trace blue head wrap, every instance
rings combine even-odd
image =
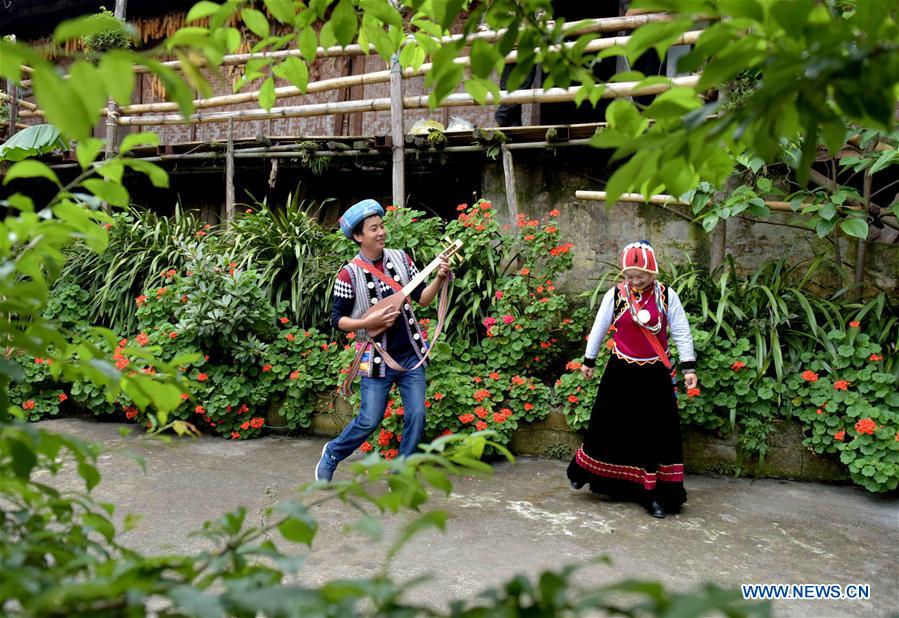
[[[353,229],[368,217],[376,215],[383,217],[385,212],[381,205],[376,201],[372,199],[365,199],[353,205],[340,217],[339,222],[341,229],[345,236],[349,239],[353,239]]]

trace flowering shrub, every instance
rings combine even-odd
[[[587,427],[598,388],[606,364],[598,360],[594,373],[594,379],[588,382],[581,374],[582,361],[578,358],[570,361],[566,364],[566,372],[555,382],[555,393],[557,402],[565,416],[569,427],[573,430],[579,430]]]
[[[899,486],[899,396],[897,392],[895,375],[884,370],[883,348],[860,330],[860,324],[851,322],[848,329],[831,331],[828,337],[836,353],[832,358],[826,360],[810,353],[802,354],[800,367],[788,377],[787,382],[794,414],[806,427],[805,444],[818,453],[839,453],[840,460],[847,465],[853,481],[872,491],[889,491]]]

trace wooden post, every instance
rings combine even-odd
[[[235,215],[234,165],[234,148],[233,137],[234,123],[233,119],[229,119],[228,124],[227,136],[226,165],[225,169],[226,179],[225,214],[225,218],[226,224],[230,224]]]
[[[513,160],[511,152],[504,142],[501,147],[506,194],[507,194],[507,203],[510,220],[510,224],[517,234],[519,229],[516,224],[518,217],[518,207]]]
[[[405,206],[404,159],[404,113],[403,90],[403,77],[397,53],[390,58],[390,101],[391,123],[392,153],[392,185],[393,205],[400,207]]]
[[[854,284],[855,284],[856,294],[859,299],[863,298],[864,292],[863,288],[867,242],[867,238],[859,238],[856,257]],[[872,178],[870,174],[865,173],[863,184],[863,198],[867,209],[866,214],[870,212],[871,204]]]
[[[7,93],[9,97],[8,103],[9,107],[9,121],[7,133],[7,140],[15,134],[17,129],[18,105],[18,90],[16,85],[11,79],[7,79],[6,85]],[[11,42],[15,43],[16,39],[15,35],[11,35],[10,38]]]
[[[114,100],[109,98],[107,102],[105,158],[109,158],[113,156],[117,146],[116,133],[118,114],[118,107]],[[117,19],[124,21],[126,10],[127,0],[116,0],[114,14]]]

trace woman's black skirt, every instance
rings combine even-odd
[[[633,500],[645,505],[654,499],[670,512],[676,512],[687,499],[683,483],[684,474],[681,431],[671,372],[662,363],[640,364],[625,361],[612,354],[604,372],[592,410],[586,438],[568,467],[569,481],[579,485],[588,484],[593,492],[621,500]]]

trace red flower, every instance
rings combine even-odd
[[[483,407],[479,406],[475,409],[475,413],[477,417],[481,419],[485,419],[486,418],[488,414],[487,410]]]
[[[197,405],[195,408],[195,413],[198,414],[204,414],[205,412],[205,410],[203,406],[201,405]]]
[[[157,297],[158,298],[164,295],[167,291],[167,287],[162,287],[158,289],[157,289],[156,293]]]
[[[300,374],[300,370],[298,369],[290,373],[289,377],[291,380],[295,380],[299,378]]]
[[[687,391],[687,396],[692,398],[698,396],[702,393],[701,392],[699,388],[688,388]]]
[[[514,320],[514,316],[510,315],[506,315],[502,316],[502,321],[503,319],[504,324],[510,324],[515,321]]]
[[[182,295],[181,300],[182,303],[187,303],[188,301],[188,296],[186,295]]]
[[[529,268],[525,267],[526,268],[522,268],[519,272],[520,275],[524,276],[528,276],[530,273],[530,272]]]
[[[883,356],[875,353],[874,353],[869,356],[868,360],[873,362],[877,362],[883,360]]]
[[[485,389],[480,389],[474,392],[474,397],[475,401],[479,403],[485,399],[490,397],[490,392]]]
[[[404,416],[404,407],[400,406],[393,413],[397,416]]]
[[[732,370],[737,371],[744,368],[746,366],[744,362],[737,360],[730,366]]]
[[[834,384],[834,389],[837,390],[841,390],[845,391],[849,389],[848,388],[849,382],[845,380],[837,380]]]
[[[170,340],[171,339],[175,339],[177,336],[177,332],[173,331],[169,333]]]
[[[349,340],[353,340],[357,337],[356,336],[355,332],[349,332],[346,334],[346,338]]]
[[[383,457],[388,460],[391,460],[397,457],[399,453],[397,449],[389,449],[383,452]]]
[[[245,211],[246,214],[251,214],[253,213],[253,209],[251,208],[247,208]]]
[[[514,385],[522,385],[526,383],[526,380],[519,375],[516,375],[511,378],[511,383]]]
[[[465,204],[459,204],[456,209],[459,212],[464,212],[469,207]]]
[[[488,377],[494,380],[499,380],[501,377],[499,373],[497,372],[491,372]]]
[[[495,318],[489,317],[488,317],[483,320],[482,324],[488,329],[492,327],[496,322]]]
[[[481,210],[489,210],[492,206],[491,202],[487,201],[483,201],[480,205]]]
[[[141,346],[145,345],[149,342],[149,338],[147,334],[142,332],[135,337],[135,341]]]
[[[556,227],[552,226],[547,226],[545,229],[546,232],[550,234],[552,234],[558,231],[558,230]]]
[[[181,393],[180,396],[180,398],[184,401],[188,400],[189,398],[189,394],[187,393]]]
[[[39,357],[36,357],[34,363],[40,365],[44,363],[44,359]]]
[[[816,414],[819,415],[823,414],[823,410],[822,408],[818,408],[816,411]]]
[[[493,417],[494,422],[498,423],[502,423],[506,420],[506,416],[500,413],[495,413],[494,412]]]
[[[527,402],[523,404],[523,406],[524,410],[529,411],[534,409],[534,405],[528,402]]]
[[[396,211],[398,210],[396,206],[394,205],[388,205],[385,209],[386,211],[391,212]]]
[[[529,235],[524,236],[524,240],[529,242],[534,240],[536,238],[535,235],[533,235],[529,234]]]
[[[260,417],[256,417],[250,420],[250,426],[255,429],[260,429],[264,424],[264,419]]]
[[[472,378],[473,382],[478,383],[482,383],[482,378],[478,376],[476,376]]]
[[[810,370],[806,370],[800,375],[803,379],[811,383],[816,382],[819,378],[818,374]]]
[[[62,402],[66,401],[68,398],[67,394],[63,392],[60,392],[58,396],[59,401]]]
[[[295,337],[294,334],[290,333],[289,333],[285,336],[287,340],[287,341],[291,342],[294,341]],[[328,346],[325,346],[325,350],[326,348]]]
[[[239,439],[241,434],[239,432],[233,431],[232,431],[230,435],[231,439]]]
[[[118,359],[117,359],[115,363],[116,367],[120,370],[125,368],[129,363],[128,359],[127,359],[123,357]]]
[[[616,343],[614,339],[610,338],[605,342],[605,347],[610,350],[616,347]]]
[[[578,397],[574,395],[570,395],[567,400],[571,403],[578,403],[579,401]]]
[[[393,433],[382,429],[379,433],[378,440],[379,446],[383,447],[388,445],[393,436]]]
[[[22,405],[23,410],[30,410],[34,409],[36,404],[33,400],[26,400]]]
[[[285,317],[280,317],[279,319],[280,323],[284,324],[288,324],[289,322],[289,318]]]
[[[503,298],[503,293],[501,290],[497,290],[495,294],[495,298],[498,300]]]
[[[860,326],[860,322],[856,321],[851,321],[850,320],[849,325],[851,328],[859,328]]]
[[[552,217],[558,216],[560,215],[560,211],[556,209],[552,209],[548,214]]]
[[[127,420],[133,420],[138,414],[138,409],[133,407],[128,407],[125,414]]]
[[[363,452],[369,452],[373,450],[373,448],[372,444],[368,442],[364,442],[359,449]]]
[[[197,381],[202,382],[207,380],[209,376],[205,373],[199,373],[197,376]]]
[[[898,443],[899,441],[899,431],[897,431],[895,438]]]
[[[874,431],[877,427],[876,423],[870,418],[863,418],[858,421],[855,425],[855,429],[859,434],[863,434],[872,435]]]
[[[582,367],[582,363],[581,362],[576,360],[571,360],[573,361],[569,361],[566,365],[566,370],[572,371],[573,370],[575,371],[580,369]]]
[[[834,439],[840,441],[844,441],[845,434],[845,430],[840,430],[834,434]]]
[[[268,372],[272,369],[272,365],[270,364],[265,364],[267,365],[263,365],[262,370],[264,372]]]
[[[487,429],[488,427],[487,423],[481,420],[478,420],[475,426],[478,431],[482,431]]]
[[[136,297],[136,304],[139,308],[140,307],[145,303],[147,302],[148,298],[144,295],[140,295]]]
[[[250,427],[250,421],[246,421],[240,425],[240,428],[243,430],[248,430]]]
[[[459,415],[458,418],[461,422],[466,424],[470,423],[475,420],[475,416],[474,415],[470,413],[466,413],[466,414]]]
[[[118,343],[118,347],[124,348],[128,343],[128,339],[121,339]]]
[[[443,393],[438,392],[433,395],[434,400],[438,401],[442,400],[445,396]]]

